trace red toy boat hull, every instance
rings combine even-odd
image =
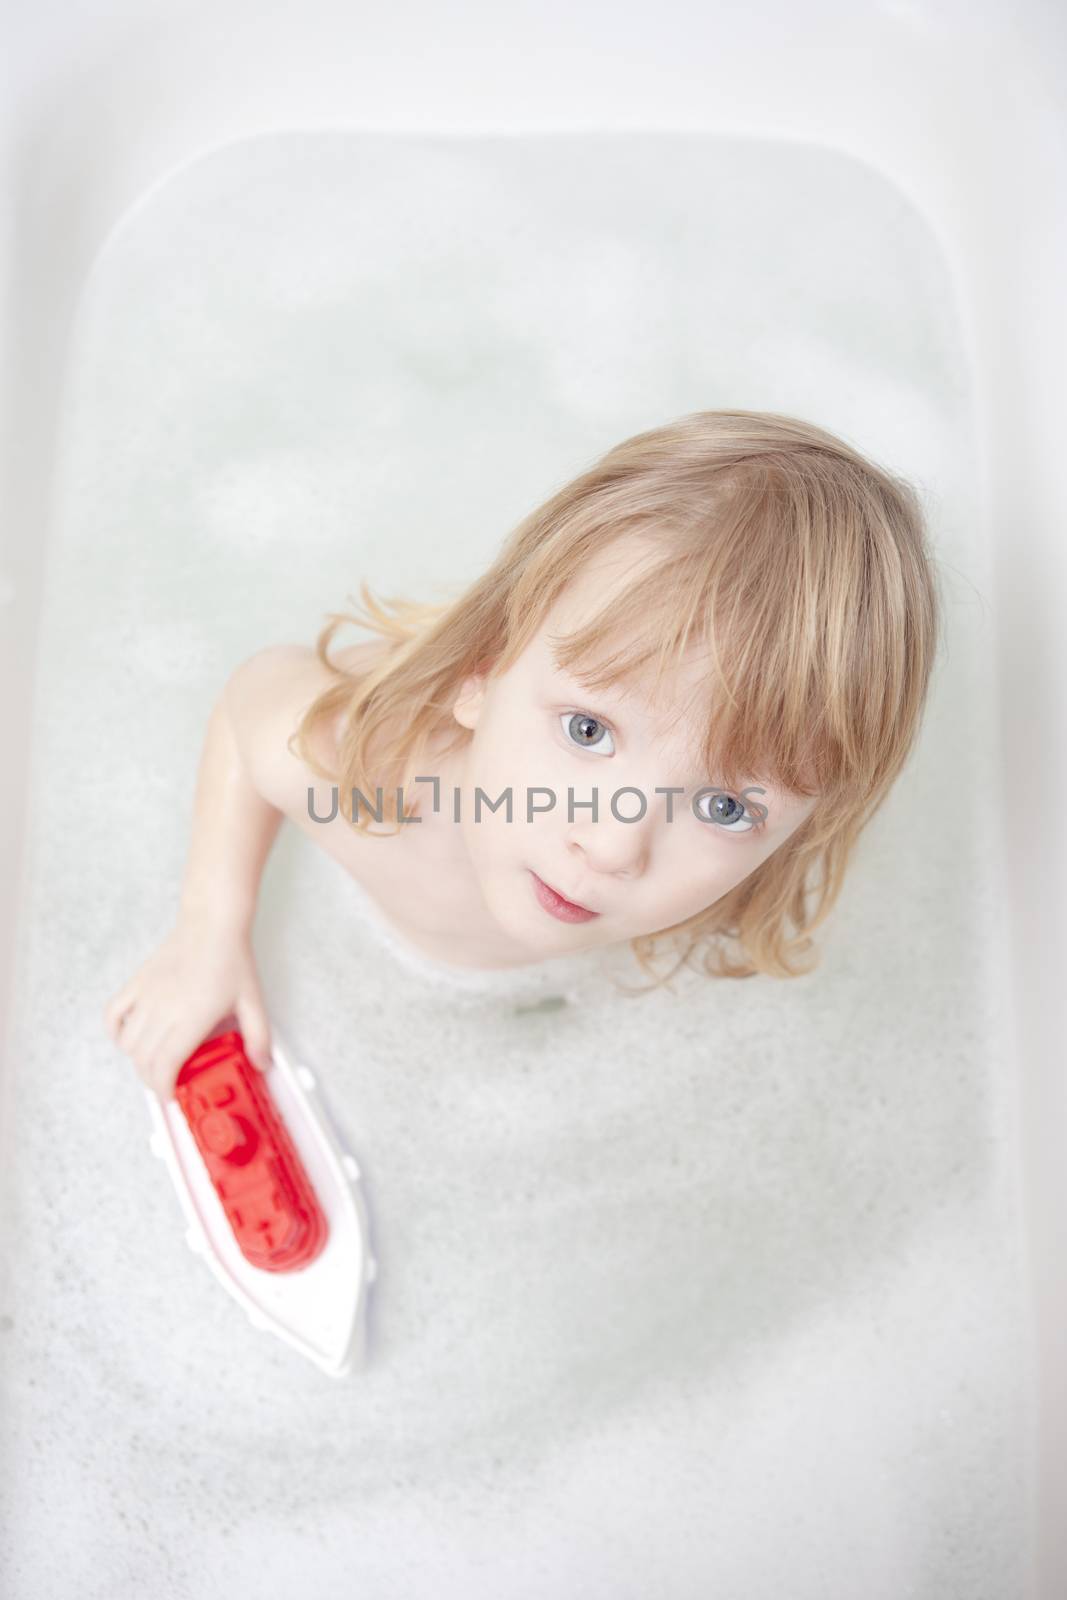
[[[310,1264],[324,1248],[328,1235],[328,1225],[303,1165],[269,1091],[263,1074],[248,1060],[239,1030],[230,1030],[203,1042],[181,1067],[174,1092],[243,1256],[255,1267],[271,1272],[290,1272]]]

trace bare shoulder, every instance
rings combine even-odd
[[[289,742],[307,708],[338,680],[309,645],[279,644],[266,647],[240,663],[227,681],[223,695],[233,733],[246,770],[258,792],[286,815],[304,814],[309,786],[329,789],[329,782],[289,749]],[[389,642],[374,639],[333,652],[333,657],[345,671],[359,671],[374,664]],[[331,725],[321,724],[311,747],[315,758],[333,773],[342,712],[338,712]]]

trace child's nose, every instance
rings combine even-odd
[[[625,797],[618,807],[622,819],[608,811],[607,816],[600,815],[595,822],[591,820],[571,829],[571,843],[580,850],[597,873],[638,876],[644,870],[650,853],[653,835],[660,823],[649,807],[644,816],[626,821]]]

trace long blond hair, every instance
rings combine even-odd
[[[592,554],[638,532],[663,555],[557,651],[558,661],[591,689],[654,680],[654,693],[691,643],[710,646],[705,751],[708,768],[729,791],[755,781],[820,799],[811,815],[747,877],[710,906],[671,928],[633,939],[632,950],[646,973],[658,946],[672,945],[681,956],[663,982],[701,950],[707,976],[799,976],[813,967],[793,967],[840,894],[846,867],[861,831],[882,804],[917,739],[941,629],[941,601],[919,496],[910,484],[866,459],[841,439],[805,421],[768,412],[701,411],[622,441],[531,513],[513,530],[489,569],[456,598],[432,604],[390,599],[391,616],[361,581],[365,617],[330,612],[315,652],[337,678],[306,710],[288,745],[311,769],[339,785],[341,811],[365,833],[371,817],[352,815],[352,789],[371,801],[382,784],[383,814],[399,826],[399,788],[408,815],[407,795],[430,739],[451,725],[457,731],[449,751],[472,736],[451,718],[452,703],[469,674],[506,672],[540,628],[561,592]],[[347,621],[394,641],[376,667],[348,673],[328,657],[329,642]],[[322,766],[311,747],[319,729],[341,715],[336,772]],[[723,946],[735,939],[743,958],[732,963]]]

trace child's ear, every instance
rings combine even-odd
[[[453,716],[463,726],[472,730],[476,727],[484,700],[486,679],[484,673],[475,673],[466,678],[453,704]]]

